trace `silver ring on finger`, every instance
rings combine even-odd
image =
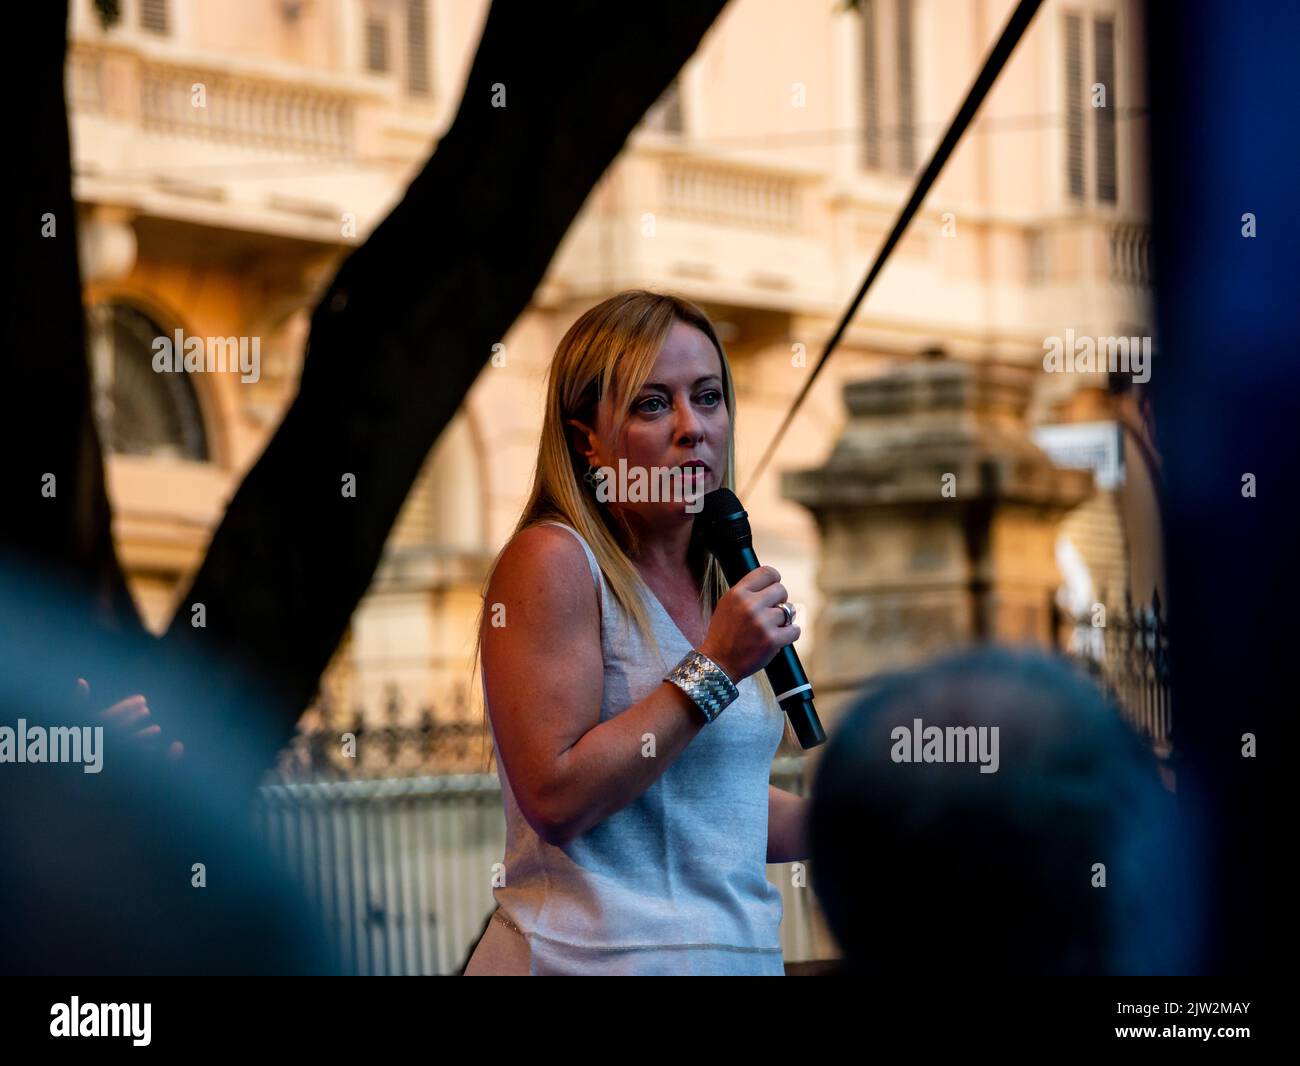
[[[777,605],[783,611],[784,619],[780,626],[784,627],[793,624],[796,615],[795,608],[787,602],[783,602]]]

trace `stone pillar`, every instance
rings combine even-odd
[[[830,733],[862,682],[885,670],[911,665],[958,646],[983,640],[1051,645],[1052,602],[1060,581],[1054,555],[1060,517],[1092,494],[1092,474],[1058,467],[1030,439],[1025,417],[1037,368],[952,361],[936,354],[875,379],[849,384],[843,391],[851,419],[823,467],[784,473],[783,492],[813,512],[822,538],[817,584],[823,597],[811,674],[823,723]]]

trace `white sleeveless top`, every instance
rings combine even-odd
[[[752,675],[740,681],[738,698],[696,735],[662,775],[630,804],[561,847],[543,842],[521,814],[499,757],[498,770],[506,823],[505,884],[493,890],[500,909],[527,937],[533,975],[785,975],[779,932],[783,912],[782,895],[766,878],[768,787],[772,762],[784,732],[784,713]],[[604,722],[650,694],[692,645],[651,591],[644,597],[666,662],[656,655],[609,591],[591,548],[576,530],[560,522],[548,522],[568,530],[584,548],[599,595],[604,680],[599,721]]]

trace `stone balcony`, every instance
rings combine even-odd
[[[104,48],[77,47],[68,56],[69,102],[77,115],[110,115],[133,123],[142,130],[280,154],[345,159],[355,157],[354,120],[357,100],[355,94],[262,75],[239,73],[208,65],[152,60],[136,54]],[[195,106],[194,86],[203,86],[206,103]]]
[[[653,131],[639,130],[592,194],[560,248],[539,297],[542,303],[595,295],[633,285],[685,291],[706,302],[827,317],[838,315],[857,287],[893,223],[903,192],[868,182],[846,182],[812,167],[777,166],[721,154]],[[941,339],[957,354],[977,355],[991,331],[1001,338],[1007,358],[1031,362],[1042,357],[1042,338],[1067,328],[1110,334],[1122,323],[1137,326],[1150,321],[1150,237],[1146,223],[1101,211],[1031,213],[948,204],[933,196],[906,232],[869,299],[873,325]],[[951,207],[961,240],[948,240],[943,219]]]
[[[117,203],[143,214],[175,218],[228,229],[261,232],[344,244],[341,215],[354,212],[359,236],[385,214],[406,170],[424,160],[435,136],[435,115],[427,104],[405,105],[387,89],[354,75],[309,70],[288,64],[184,52],[169,44],[127,44],[74,40],[67,56],[66,85],[75,160],[75,196],[80,202]],[[427,131],[423,140],[412,136],[413,121]]]
[[[818,173],[805,169],[783,168],[723,157],[654,131],[638,130],[587,202],[560,249],[543,291],[543,299],[637,285],[690,292],[695,299],[751,307],[802,306],[827,299],[825,225],[819,220]]]

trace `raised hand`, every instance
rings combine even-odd
[[[111,726],[129,732],[132,738],[146,745],[153,745],[161,739],[161,727],[155,723],[148,721],[150,714],[146,699],[143,695],[137,694],[120,701],[99,712],[98,716]],[[179,761],[183,755],[183,744],[179,741],[174,741],[167,747],[166,756],[169,761]],[[77,678],[78,693],[87,700],[90,696],[90,685],[84,678]]]

